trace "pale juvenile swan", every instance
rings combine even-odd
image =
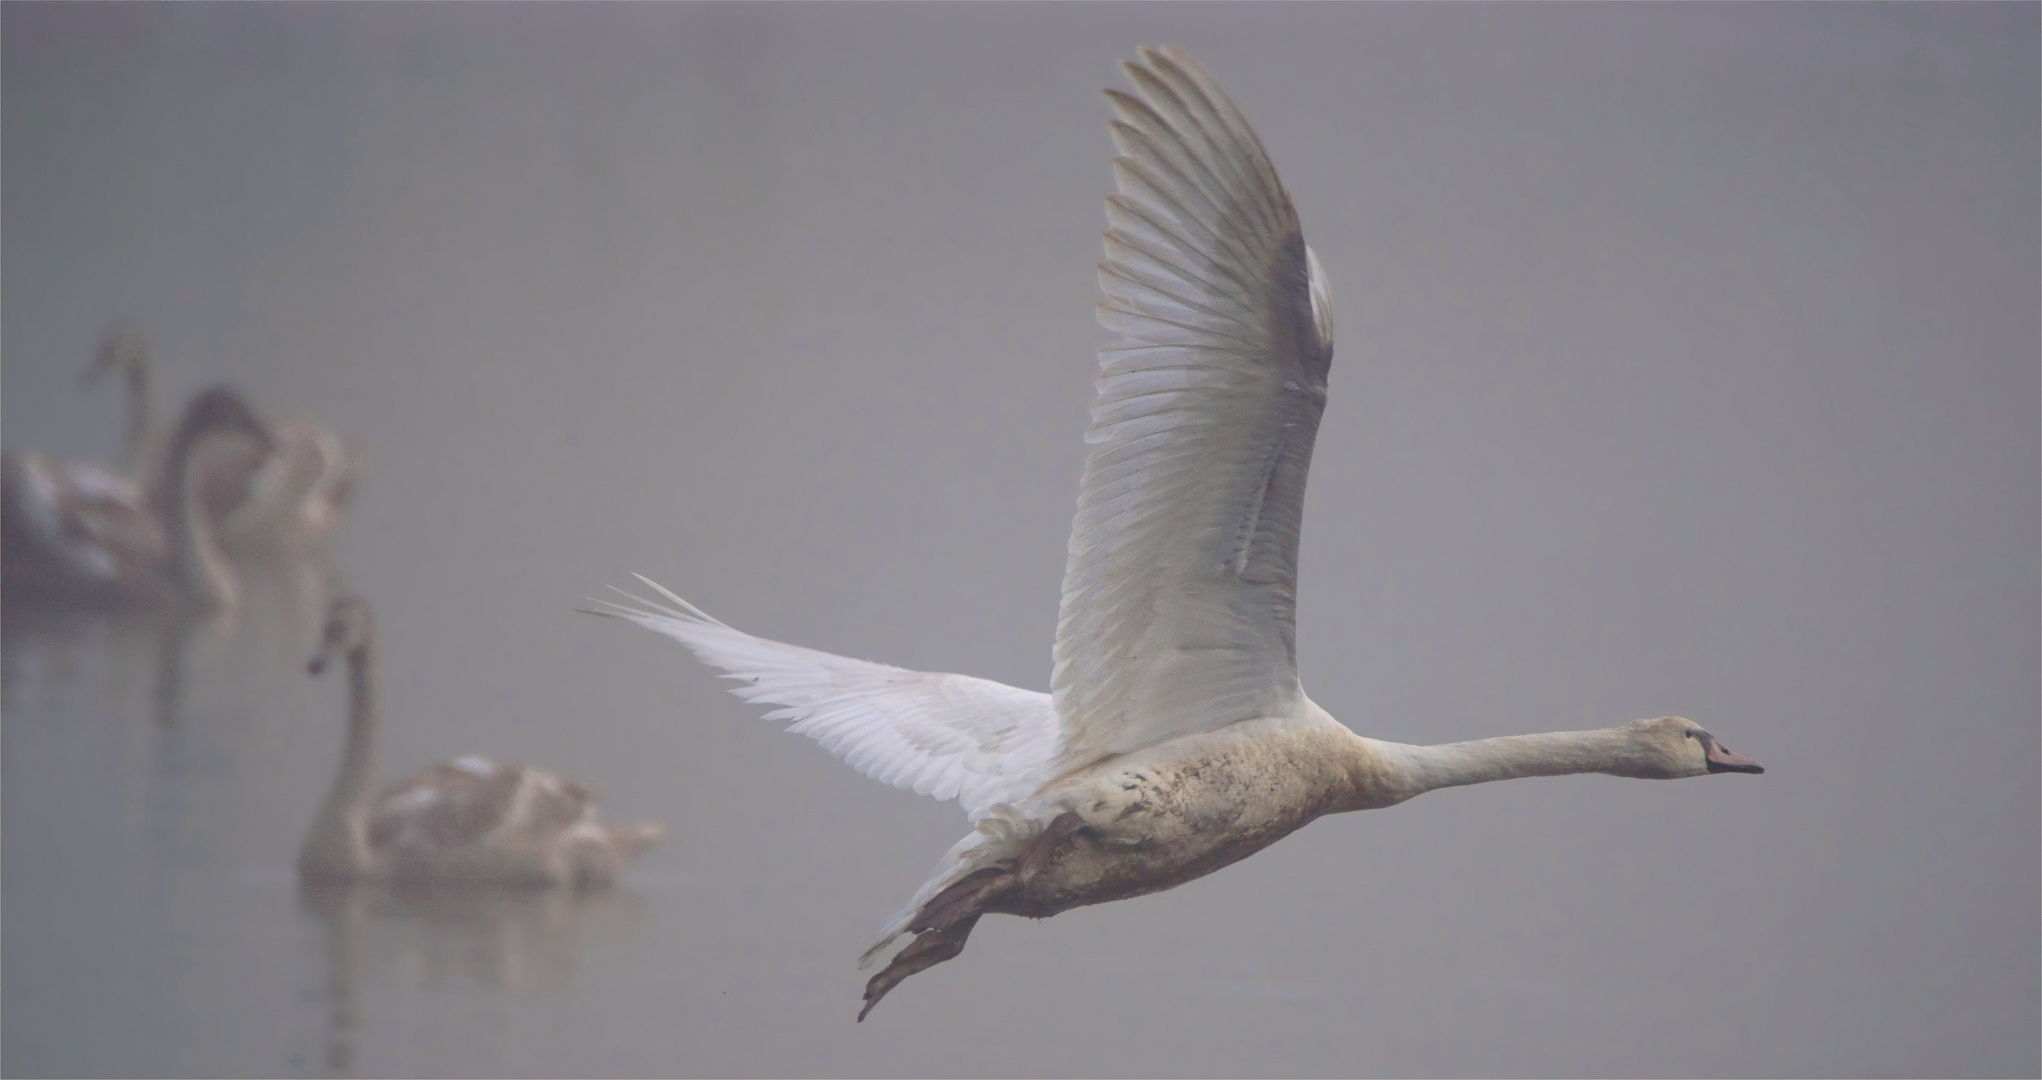
[[[975,824],[864,957],[868,962],[903,932],[916,935],[866,987],[860,1019],[900,980],[959,954],[975,922],[988,911],[1036,917],[1170,888],[1248,856],[1323,814],[1388,807],[1433,789],[1527,776],[1593,773],[1660,779],[1763,770],[1687,719],[1666,716],[1613,727],[1419,747],[1358,737],[1304,695],[1297,676],[1294,634],[1295,570],[1307,468],[1326,395],[1334,323],[1324,276],[1302,238],[1296,213],[1248,121],[1205,68],[1182,51],[1160,48],[1125,66],[1137,93],[1110,92],[1118,194],[1108,196],[1100,319],[1119,339],[1104,349],[1087,441],[1091,446],[1069,547],[1049,695],[962,675],[913,672],[760,639],[726,626],[643,577],[672,604],[604,605],[605,611],[676,639],[744,685],[735,690],[868,775],[902,788],[960,802]]]
[[[191,465],[200,483],[200,501],[224,550],[235,555],[275,555],[316,545],[332,534],[352,493],[360,457],[345,439],[303,416],[274,416],[263,420],[264,441],[217,441]],[[100,346],[78,382],[87,387],[118,371],[129,387],[129,418],[123,451],[123,466],[149,494],[151,505],[163,518],[182,494],[169,469],[169,443],[153,438],[153,380],[147,340],[134,324],[116,320],[100,338]]]
[[[272,556],[304,551],[323,543],[338,525],[352,491],[357,465],[353,448],[325,427],[296,416],[262,420],[266,442],[226,442],[212,446],[197,465],[203,506],[227,552],[236,556]],[[178,497],[178,486],[167,468],[156,467],[157,456],[146,453],[142,478],[152,504],[160,510]]]
[[[359,456],[350,444],[319,423],[300,417],[264,418],[265,442],[221,440],[210,446],[191,466],[200,482],[201,503],[224,550],[233,555],[269,555],[294,552],[322,542],[336,527],[352,492]],[[94,359],[81,376],[80,385],[87,388],[112,372],[120,372],[128,385],[128,412],[122,465],[149,494],[149,502],[164,517],[181,494],[168,466],[169,442],[154,439],[152,368],[145,337],[131,321],[114,322],[103,335]]]
[[[599,821],[596,798],[585,788],[546,769],[495,763],[475,755],[420,770],[371,799],[378,720],[372,626],[365,602],[344,594],[332,601],[320,649],[307,666],[315,676],[337,657],[346,659],[351,711],[342,762],[331,791],[304,839],[297,861],[299,876],[306,881],[382,880],[528,886],[578,886],[606,884],[665,835],[657,821],[615,826]]]
[[[239,597],[238,581],[219,548],[210,516],[204,511],[203,476],[194,461],[221,438],[245,439],[260,451],[270,445],[268,432],[239,396],[216,386],[195,396],[168,440],[164,456],[165,487],[177,497],[164,499],[159,515],[133,483],[112,471],[81,463],[55,463],[34,454],[6,455],[0,474],[0,555],[4,555],[4,587],[8,598],[52,598],[73,602],[180,606],[191,610],[231,607]]]

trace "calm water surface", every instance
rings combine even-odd
[[[236,618],[190,627],[159,620],[11,611],[4,627],[7,953],[9,1070],[17,1073],[246,1075],[471,1074],[566,1070],[605,1060],[622,1018],[575,1008],[613,999],[617,981],[648,970],[658,937],[647,917],[682,926],[687,891],[673,874],[636,874],[629,889],[596,892],[410,891],[371,886],[300,889],[292,865],[296,841],[328,780],[339,697],[304,674],[318,626],[312,619],[325,583],[262,580]]]

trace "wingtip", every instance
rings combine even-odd
[[[1198,70],[1202,65],[1188,50],[1173,44],[1144,47],[1139,50],[1152,67],[1175,67],[1181,70],[1190,71]]]
[[[705,622],[720,624],[720,620],[714,618],[692,603],[666,587],[644,575],[634,572],[633,576],[663,597],[673,605],[677,613]]]
[[[593,597],[584,597],[583,600],[590,606],[574,608],[575,612],[603,617],[622,617],[639,613],[637,609],[611,600]],[[644,605],[645,601],[638,597],[614,586],[604,585],[608,589],[634,604]]]

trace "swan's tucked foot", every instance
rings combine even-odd
[[[974,909],[941,928],[922,930],[913,942],[894,956],[887,967],[869,980],[863,996],[864,1003],[857,1017],[860,1023],[876,1004],[893,988],[910,976],[960,955],[971,931],[982,914]]]
[[[968,917],[975,918],[987,901],[1017,884],[1019,879],[1011,869],[1001,866],[992,866],[975,871],[942,890],[921,909],[906,929],[910,932],[920,934],[930,931],[940,931]],[[899,955],[904,955],[916,946],[912,944]]]

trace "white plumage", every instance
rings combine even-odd
[[[1307,698],[1297,677],[1295,639],[1296,568],[1306,474],[1326,396],[1334,330],[1328,284],[1262,144],[1216,80],[1184,52],[1161,48],[1126,66],[1137,93],[1111,92],[1117,193],[1109,196],[1098,320],[1116,336],[1099,354],[1101,367],[1086,440],[1090,448],[1071,534],[1048,695],[962,675],[920,673],[765,640],[723,624],[644,577],[668,602],[599,603],[600,610],[674,638],[742,685],[735,691],[865,773],[897,787],[960,801],[975,823],[866,955],[868,961],[904,932],[916,935],[865,988],[865,1011],[908,976],[960,954],[976,920],[988,911],[1037,917],[1168,888],[1247,856],[1325,813],[1384,807],[1436,788],[1522,776],[1596,771],[1649,779],[1761,770],[1690,721],[1671,716],[1597,731],[1549,733],[1424,748],[1357,737]]]
[[[1293,641],[1297,550],[1305,478],[1324,400],[1331,349],[1330,305],[1312,301],[1326,289],[1304,243],[1296,213],[1253,130],[1214,81],[1186,57],[1165,53],[1128,69],[1142,97],[1111,91],[1117,194],[1109,197],[1099,320],[1118,337],[1104,349],[1087,443],[1091,446],[1069,543],[1051,689],[1063,727],[1057,762],[1060,770],[1254,717],[1302,715]]]
[[[788,730],[812,738],[860,772],[889,785],[946,800],[956,799],[975,821],[993,805],[1025,797],[1039,786],[1056,741],[1057,727],[1049,696],[970,676],[916,672],[763,639],[729,627],[642,575],[640,580],[666,597],[671,607],[630,596],[635,607],[604,603],[604,611],[683,642],[703,661],[743,684],[732,691],[746,701],[777,706],[766,719],[794,721]]]

